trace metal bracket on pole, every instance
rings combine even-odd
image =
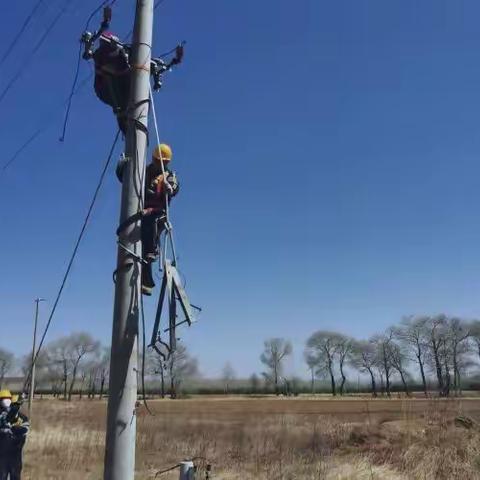
[[[93,45],[98,38],[109,28],[112,15],[112,10],[110,6],[105,6],[103,12],[103,20],[99,30],[93,34],[87,31],[83,33],[80,40],[84,45],[84,52],[82,56],[85,60],[89,60],[93,57],[93,53],[92,49]]]
[[[164,329],[164,333],[169,332],[169,340],[168,347],[169,355],[175,351],[176,347],[176,327],[186,323],[190,326],[195,322],[192,308],[193,308],[181,283],[180,277],[177,270],[168,259],[164,261],[164,270],[153,330],[149,347],[154,347],[158,341],[165,346],[166,344],[161,341],[159,333],[161,320],[165,299],[168,298],[168,328]],[[178,303],[186,318],[179,322],[177,320],[177,305]]]

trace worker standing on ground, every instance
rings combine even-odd
[[[19,411],[18,396],[15,403],[11,392],[7,390],[0,390],[0,480],[20,480],[22,468],[22,452],[29,429],[29,425],[28,418]]]
[[[145,207],[142,219],[142,244],[143,258],[147,264],[143,264],[142,273],[142,293],[150,296],[155,285],[152,273],[152,263],[159,257],[159,240],[161,233],[166,229],[166,208],[172,197],[178,193],[179,188],[179,184],[175,173],[168,168],[172,158],[172,149],[166,144],[161,144],[154,148],[152,156],[152,162],[147,166],[145,178]]]
[[[155,285],[152,272],[152,265],[159,256],[159,242],[160,236],[166,227],[167,215],[166,217],[167,201],[170,203],[171,198],[179,192],[179,184],[175,173],[168,168],[172,158],[172,150],[168,144],[159,144],[152,153],[152,162],[146,167],[144,201],[144,208],[142,212],[141,232],[142,252],[144,263],[142,267],[142,294],[150,296]],[[127,160],[123,157],[119,163],[116,170],[117,177],[122,181],[123,173]]]
[[[124,135],[126,134],[126,127],[127,123],[126,116],[129,101],[130,89],[130,66],[127,52],[117,37],[110,32],[105,32],[100,37],[99,42],[99,46],[93,54],[95,66],[95,77],[94,86],[97,97],[112,108],[118,120],[119,127]]]

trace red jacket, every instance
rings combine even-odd
[[[164,178],[162,172],[161,167],[151,162],[146,168],[145,189],[145,208],[149,209],[153,209],[156,213],[160,213],[164,211],[166,206],[166,199],[168,195],[168,200],[169,202],[171,197],[176,195],[179,189],[179,185],[175,173],[165,168],[165,175],[169,184],[172,188],[172,192],[165,192]]]

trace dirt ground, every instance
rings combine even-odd
[[[308,397],[294,398],[199,397],[185,400],[149,400],[149,406],[155,416],[149,415],[141,404],[137,413],[137,480],[153,479],[158,471],[188,458],[205,457],[213,466],[213,478],[229,480],[238,479],[337,479],[408,479],[435,480],[458,478],[463,480],[480,479],[480,408],[480,398],[449,399],[391,399]],[[83,399],[67,402],[51,399],[36,400],[32,417],[32,430],[24,455],[24,478],[34,480],[79,479],[102,479],[106,408],[105,401]],[[456,425],[454,419],[459,416],[471,418],[474,426],[469,429]],[[170,480],[179,478],[176,471],[155,478]],[[201,469],[197,478],[206,478]],[[199,459],[199,467],[203,467],[205,462]]]

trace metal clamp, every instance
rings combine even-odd
[[[85,60],[90,60],[93,56],[93,52],[92,47],[96,40],[109,28],[112,15],[112,10],[110,6],[106,6],[103,10],[103,20],[101,24],[100,29],[96,32],[92,33],[87,31],[83,33],[80,40],[84,45],[84,52],[82,56]]]
[[[119,241],[117,241],[118,246],[127,252],[128,254],[141,263],[146,265],[148,262],[134,252],[124,245]]]

